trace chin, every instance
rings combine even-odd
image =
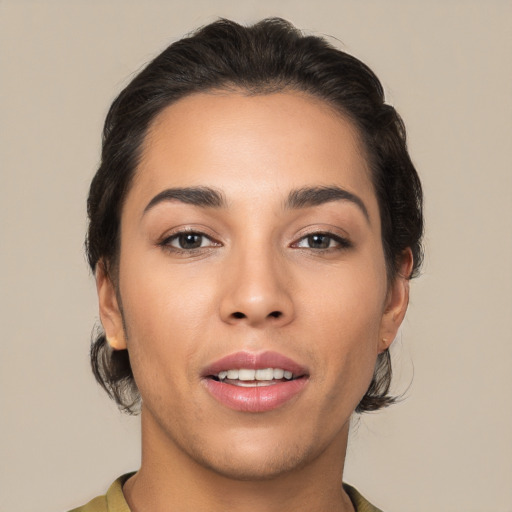
[[[243,455],[227,454],[221,459],[210,460],[203,455],[197,462],[220,476],[233,480],[244,481],[263,481],[275,479],[299,469],[308,463],[309,457],[295,452],[291,453],[284,453],[282,452],[264,456],[256,454],[252,457]]]

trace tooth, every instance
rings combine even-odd
[[[291,371],[284,371],[284,375],[283,373],[285,379],[289,380],[291,379],[293,374],[292,373]]]
[[[219,380],[223,380],[227,377],[228,373],[228,371],[223,371],[219,372],[218,376]]]
[[[239,370],[238,371],[238,380],[244,381],[248,381],[255,380],[255,373],[256,373],[254,369],[241,369]]]
[[[239,370],[228,370],[227,373],[227,378],[233,380],[238,380],[239,376]]]
[[[276,381],[257,381],[247,382],[238,380],[238,381],[231,383],[236,386],[249,388],[258,387],[262,387],[271,386],[278,383],[274,382]]]
[[[259,381],[265,381],[272,380],[274,377],[274,371],[271,367],[266,369],[260,369],[256,370],[255,375],[255,379]]]
[[[279,368],[275,368],[273,371],[273,379],[282,379],[284,375],[284,370]]]

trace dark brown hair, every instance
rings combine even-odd
[[[393,281],[405,250],[409,248],[413,255],[413,271],[410,277],[416,276],[422,261],[421,237],[423,232],[422,193],[420,181],[407,151],[405,129],[401,118],[392,106],[386,104],[382,86],[375,74],[361,61],[334,47],[322,38],[303,34],[284,19],[271,18],[248,27],[223,19],[202,28],[190,36],[173,43],[144,68],[115,99],[107,115],[104,127],[101,164],[92,181],[87,205],[89,222],[86,244],[88,260],[93,273],[100,263],[116,284],[116,264],[119,254],[119,229],[122,206],[137,168],[144,138],[152,121],[167,106],[188,95],[215,89],[238,89],[250,95],[265,94],[287,90],[306,92],[325,101],[355,124],[364,143],[380,210],[383,246],[386,260],[388,279]],[[94,334],[91,350],[91,362],[95,377],[111,397],[127,412],[136,412],[140,397],[133,377],[128,350],[111,351],[102,330]],[[396,401],[388,394],[392,375],[389,351],[379,354],[371,385],[357,407],[356,412],[374,411]]]

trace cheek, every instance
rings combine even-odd
[[[139,258],[135,251],[123,261],[120,270],[120,283],[128,347],[131,358],[133,371],[140,390],[144,397],[145,389],[164,389],[181,387],[190,380],[183,376],[195,372],[194,358],[205,338],[206,322],[213,314],[210,292],[215,288],[205,281],[205,276],[199,277],[187,274],[180,268],[175,272],[160,258]]]
[[[134,330],[148,334],[153,333],[156,340],[162,338],[162,342],[167,343],[172,340],[172,335],[188,330],[193,332],[201,327],[201,322],[204,317],[204,310],[210,300],[209,296],[213,287],[204,272],[197,272],[186,264],[182,265],[171,264],[158,248],[148,250],[144,248],[138,252],[136,247],[131,251],[126,251],[127,255],[121,263],[120,273],[121,293],[126,318]]]
[[[356,268],[352,267],[343,272],[317,280],[317,293],[309,295],[305,308],[310,310],[310,321],[316,317],[316,332],[312,348],[317,358],[321,357],[320,365],[327,370],[320,376],[335,390],[352,388],[356,403],[366,390],[372,377],[378,352],[378,345],[386,291],[385,266],[376,260]]]
[[[369,317],[350,315],[344,316],[332,316],[324,319],[333,327],[319,337],[320,341],[316,347],[317,354],[321,353],[324,359],[320,364],[321,372],[315,376],[320,388],[325,390],[325,400],[320,403],[321,408],[319,416],[325,418],[333,417],[338,418],[333,425],[343,424],[355,409],[368,389],[373,376],[377,357],[378,324]]]
[[[319,333],[318,340],[316,347],[317,353],[322,353],[326,359],[325,366],[330,369],[331,379],[346,379],[349,375],[358,374],[365,380],[364,375],[371,377],[378,352],[378,343],[380,328],[380,310],[377,306],[374,310],[366,301],[363,308],[356,306],[342,306],[335,311],[328,312],[323,308],[322,327],[323,333]]]

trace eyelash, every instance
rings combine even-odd
[[[340,236],[329,232],[312,232],[314,233],[309,233],[301,237],[298,241],[293,243],[292,247],[298,248],[309,249],[313,250],[316,252],[320,252],[340,250],[345,250],[354,246],[349,239]],[[329,241],[329,246],[332,241],[337,245],[333,247],[328,246],[328,247],[315,248],[311,247],[300,247],[299,244],[304,241],[310,241],[315,237],[326,237]]]
[[[157,244],[168,251],[178,254],[189,254],[203,252],[214,247],[220,247],[222,244],[216,241],[211,237],[201,231],[190,229],[186,229],[174,233],[161,241]],[[353,247],[352,242],[348,239],[329,232],[320,231],[306,234],[300,237],[296,242],[292,243],[290,247],[298,249],[312,250],[317,253],[347,250]],[[173,246],[171,242],[178,241],[180,244],[180,238],[190,236],[200,237],[200,245],[197,247],[186,248]],[[311,243],[315,237],[324,237],[328,239],[329,247],[304,247],[300,245],[302,242]],[[208,245],[202,247],[202,244],[205,240],[210,241]],[[334,242],[335,246],[330,246]]]
[[[199,251],[202,251],[222,245],[203,232],[191,229],[186,229],[174,233],[171,235],[163,239],[158,245],[167,250],[176,253],[188,254]],[[201,244],[205,239],[209,240],[210,244],[203,247],[202,246],[189,248],[179,247],[172,246],[172,241],[180,241],[180,237],[188,237],[196,236],[201,238]]]

